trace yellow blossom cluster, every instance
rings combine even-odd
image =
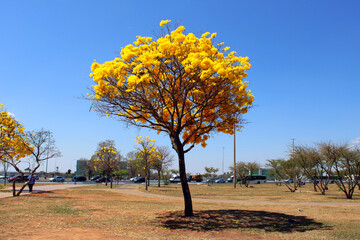
[[[117,152],[115,147],[111,146],[106,146],[101,148],[99,149],[101,150],[96,151],[95,154],[96,157],[93,159],[95,172],[96,171],[102,169],[106,169],[116,167],[117,162],[116,158],[117,156]]]
[[[32,148],[28,142],[24,132],[24,127],[14,118],[5,110],[3,104],[0,104],[0,161],[14,160],[16,161],[31,154]]]
[[[139,157],[150,163],[154,162],[155,161],[160,158],[161,158],[161,155],[155,145],[155,140],[148,137],[149,136],[145,137],[139,136],[135,138],[135,143],[141,147],[138,147],[137,150],[137,154],[139,154]]]
[[[223,47],[223,43],[213,44],[217,34],[206,32],[201,37],[197,37],[192,33],[185,34],[185,26],[179,27],[156,39],[138,36],[135,42],[124,47],[121,51],[120,56],[111,61],[101,64],[96,62],[92,64],[90,77],[94,80],[93,93],[88,96],[93,101],[106,104],[111,104],[111,110],[105,114],[122,117],[136,125],[145,126],[152,128],[160,132],[181,132],[185,144],[201,144],[203,148],[211,130],[233,134],[233,124],[240,126],[238,116],[246,113],[254,101],[254,97],[248,88],[248,82],[244,81],[248,71],[251,67],[248,57],[238,57],[235,51],[227,52],[230,47]],[[159,26],[164,27],[171,20],[162,20]]]

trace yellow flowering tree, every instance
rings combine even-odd
[[[92,161],[95,171],[101,171],[105,173],[106,175],[106,180],[105,182],[107,187],[108,180],[107,182],[108,176],[110,179],[110,186],[112,189],[113,185],[113,172],[119,168],[120,160],[121,160],[121,156],[118,152],[115,146],[115,142],[112,140],[107,140],[98,144],[98,148],[93,157],[92,156]]]
[[[0,157],[1,161],[10,163],[16,167],[20,159],[25,157],[31,154],[31,151],[23,146],[27,141],[25,134],[24,127],[13,117],[8,112],[4,110],[3,104],[0,104]]]
[[[186,180],[185,153],[189,151],[197,144],[205,147],[211,132],[215,131],[230,134],[234,133],[234,126],[241,127],[241,116],[246,113],[253,102],[254,97],[247,88],[249,83],[243,80],[247,75],[246,71],[251,67],[248,61],[248,57],[238,57],[235,51],[231,51],[221,43],[216,45],[214,41],[216,33],[204,33],[201,37],[197,37],[192,33],[185,34],[185,27],[181,26],[172,31],[169,26],[170,19],[159,23],[165,30],[161,37],[155,38],[138,36],[135,42],[124,47],[121,51],[120,56],[111,61],[100,64],[96,62],[92,64],[90,77],[94,80],[93,91],[89,96],[94,111],[107,116],[113,116],[132,125],[149,128],[161,132],[165,132],[170,138],[172,146],[177,153],[179,161],[179,169],[185,204],[185,216],[192,216],[193,212],[190,191]]]
[[[150,169],[152,165],[156,160],[156,159],[160,158],[160,154],[155,145],[155,140],[152,139],[147,136],[147,137],[138,136],[135,140],[137,146],[136,149],[136,156],[135,154],[138,164],[136,164],[142,168],[143,168],[145,175],[145,182],[146,190],[148,190],[149,183],[150,179]]]
[[[22,172],[18,166],[23,158],[30,155],[33,149],[32,149],[28,140],[25,133],[24,128],[9,112],[5,111],[3,106],[1,103],[0,106],[0,159],[2,162],[11,165],[18,172],[23,176],[25,172]],[[13,185],[13,196],[19,196],[20,194],[27,184],[24,185],[17,193],[15,187],[16,180],[14,180]]]
[[[56,149],[54,140],[51,132],[43,130],[26,132],[23,126],[13,117],[9,113],[3,109],[3,105],[0,103],[0,160],[11,165],[13,168],[23,176],[24,172],[19,167],[22,158],[30,156],[34,159],[35,166],[31,171],[31,177],[16,193],[15,185],[16,181],[13,182],[13,196],[19,196],[23,190],[28,184],[36,171],[40,166],[41,162],[56,157],[61,156],[61,153]]]

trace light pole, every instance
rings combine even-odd
[[[223,152],[222,165],[222,172],[224,176],[224,146],[223,148]]]

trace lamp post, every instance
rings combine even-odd
[[[224,176],[224,146],[223,148],[223,152],[222,165],[222,173]]]

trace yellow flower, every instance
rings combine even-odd
[[[211,34],[208,32],[205,33],[201,35],[203,36],[200,37],[204,38],[208,36],[209,35]]]
[[[226,51],[230,49],[231,48],[227,46],[227,47],[224,48],[223,51]]]
[[[168,23],[172,21],[170,20],[163,20],[160,22],[160,26],[163,27]]]

